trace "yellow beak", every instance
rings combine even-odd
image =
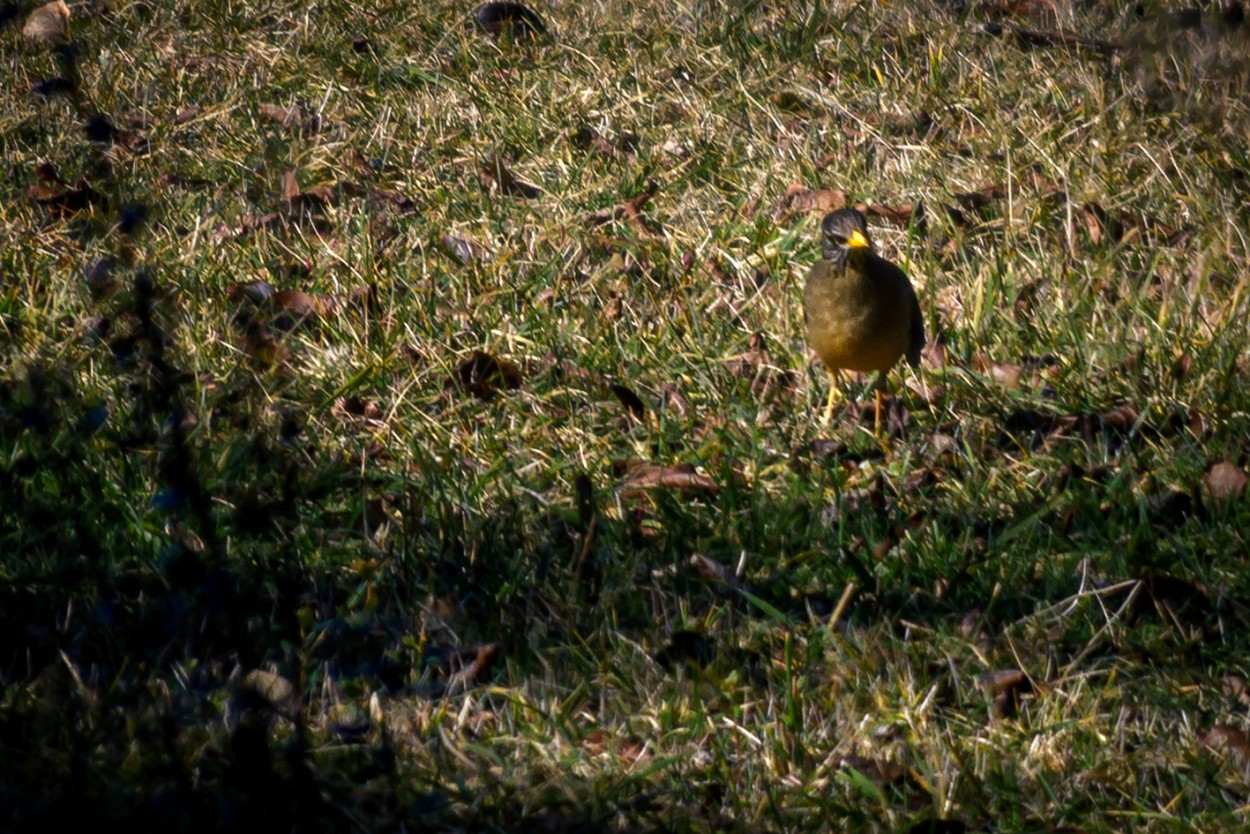
[[[852,231],[846,245],[851,249],[866,248],[870,247],[869,241],[863,233],[856,229]]]

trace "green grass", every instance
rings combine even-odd
[[[533,43],[467,29],[465,4],[200,2],[74,5],[74,64],[23,42],[20,21],[0,30],[7,84],[0,98],[0,553],[0,816],[13,830],[49,830],[85,806],[105,821],[175,830],[215,830],[248,822],[306,830],[904,830],[935,817],[982,831],[1213,831],[1242,824],[1247,784],[1246,704],[1227,688],[1249,672],[1246,490],[1219,501],[1203,474],[1217,460],[1247,466],[1248,270],[1246,28],[1179,31],[1158,16],[1063,2],[1011,23],[1117,40],[1120,51],[1030,47],[982,29],[988,13],[944,3],[718,4],[612,0],[535,6],[555,32]],[[892,379],[909,421],[884,451],[848,409],[821,428],[826,381],[803,345],[800,297],[821,213],[785,208],[792,184],[891,209],[923,204],[923,215],[869,218],[878,249],[907,268],[947,359]],[[335,301],[310,321],[230,295],[234,284],[257,280]],[[494,158],[543,193],[526,200],[488,186]],[[506,363],[478,393],[459,382],[476,350]],[[586,219],[648,191],[642,221]],[[650,486],[629,461],[649,461],[694,484]],[[82,177],[96,194],[80,211],[55,210]],[[91,144],[83,127],[99,113],[125,134]],[[63,74],[78,92],[41,99],[30,87]],[[294,684],[289,701],[256,683],[257,668]],[[441,240],[474,241],[484,254],[462,265]],[[994,689],[984,674],[1012,669],[1028,681]],[[66,181],[32,193],[42,163]],[[695,555],[727,567],[720,580],[692,567]],[[283,125],[261,107],[302,108]],[[979,208],[961,195],[1000,185]],[[284,199],[287,170],[307,197]]]

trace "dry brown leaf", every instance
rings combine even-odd
[[[1081,206],[1078,215],[1091,244],[1096,246],[1105,241],[1112,243],[1129,243],[1140,239],[1153,246],[1181,247],[1190,238],[1191,229],[1172,227],[1146,215],[1137,215],[1124,211],[1112,214],[1093,201]],[[1074,237],[1077,230],[1072,229]]]
[[[227,290],[227,299],[233,303],[249,302],[256,305],[267,304],[272,301],[276,291],[269,282],[262,280],[252,280],[254,281],[236,283]]]
[[[694,573],[705,581],[718,581],[730,587],[737,587],[741,585],[741,579],[734,570],[700,554],[695,554],[690,559],[689,564]]]
[[[23,27],[23,35],[31,46],[38,48],[45,48],[59,45],[69,41],[69,21],[72,13],[64,0],[56,0],[32,10]]]
[[[844,208],[849,203],[845,191],[833,189],[822,189],[813,191],[799,184],[793,184],[787,187],[785,194],[773,209],[773,214],[778,223],[783,222],[796,215],[815,213],[822,214]]]
[[[596,129],[587,125],[583,125],[572,132],[569,136],[570,143],[583,151],[593,152],[611,159],[616,159],[621,152]],[[625,154],[632,151],[624,150]]]
[[[886,784],[896,783],[903,780],[907,774],[907,770],[903,765],[880,758],[872,758],[853,754],[841,758],[838,762],[838,769],[853,768],[874,781]]]
[[[624,477],[622,487],[627,490],[634,491],[656,488],[667,489],[686,494],[714,496],[718,493],[719,487],[712,479],[698,473],[693,465],[682,463],[667,466],[643,460],[633,460],[614,463],[613,468],[618,477]]]
[[[861,401],[847,402],[843,413],[859,425],[880,430],[885,436],[899,438],[905,437],[910,421],[910,413],[901,399],[893,395],[884,395],[880,398],[881,416],[878,420],[877,411],[878,400],[874,397]]]
[[[514,39],[534,39],[546,33],[546,27],[539,15],[527,7],[517,2],[488,2],[479,7],[474,16],[475,23],[481,30],[495,37],[510,37]]]
[[[416,202],[411,198],[398,192],[381,189],[373,189],[366,195],[366,202],[375,205],[388,206],[402,213],[416,210]]]
[[[751,380],[751,390],[759,400],[766,401],[776,395],[790,395],[797,389],[798,375],[795,371],[776,367],[767,348],[764,334],[757,332],[751,338],[747,351],[722,362],[723,366],[731,373],[740,378]]]
[[[626,221],[635,227],[643,237],[647,238],[665,235],[662,225],[646,218],[641,211],[658,191],[658,183],[649,181],[646,189],[637,196],[609,208],[589,213],[584,218],[590,226],[600,226],[615,221]]]
[[[1218,460],[1208,465],[1202,476],[1202,490],[1204,501],[1215,507],[1222,507],[1239,500],[1245,495],[1248,481],[1250,481],[1245,471],[1235,464],[1226,460]]]
[[[1118,42],[1088,37],[1070,31],[1058,29],[1031,29],[1005,23],[993,22],[985,24],[984,31],[993,36],[1000,36],[1005,33],[1013,34],[1021,45],[1029,47],[1041,47],[1060,46],[1076,49],[1084,49],[1097,52],[1107,56],[1117,55],[1123,47]]]
[[[266,326],[257,322],[250,322],[245,330],[241,346],[244,353],[252,359],[254,364],[263,369],[284,368],[289,354],[285,346],[275,338]]]
[[[1034,687],[1027,674],[1020,670],[996,670],[984,673],[977,678],[979,682],[993,700],[995,714],[1006,717],[1012,715],[1017,711],[1021,696],[1033,693]]]
[[[520,388],[522,381],[521,370],[514,364],[482,351],[474,351],[471,355],[460,361],[456,367],[454,379],[462,389],[483,400],[491,400],[499,389],[514,390]]]
[[[321,127],[321,117],[315,113],[305,114],[303,108],[297,104],[288,106],[269,103],[261,103],[258,108],[260,115],[265,119],[279,125],[289,131],[296,132],[317,133]]]
[[[991,2],[979,2],[975,8],[976,12],[982,16],[998,18],[1002,17],[1019,18],[1030,18],[1040,16],[1043,12],[1048,11],[1057,18],[1058,14],[1055,4],[1050,0],[995,0]]]
[[[979,353],[973,357],[973,366],[978,370],[1006,388],[1017,389],[1021,387],[1021,380],[1024,370],[1022,365],[1011,363],[994,362],[987,354]]]
[[[678,666],[684,666],[690,668],[702,668],[713,660],[716,652],[714,644],[704,635],[694,631],[682,629],[672,633],[666,646],[656,654],[656,660],[664,669],[671,670]]]
[[[323,184],[306,189],[301,188],[294,170],[288,170],[283,174],[282,183],[282,199],[286,201],[289,209],[293,212],[298,213],[323,209],[330,204],[333,194],[331,187]]]
[[[285,715],[291,715],[299,711],[299,700],[293,684],[282,676],[266,670],[255,669],[245,675],[240,685],[240,693],[244,698],[244,706],[263,705]]]
[[[1220,686],[1222,694],[1229,698],[1237,701],[1244,706],[1250,706],[1250,690],[1244,678],[1234,675],[1225,675],[1220,678]]]
[[[649,761],[651,757],[647,752],[645,744],[634,737],[615,738],[602,729],[597,729],[589,734],[583,741],[583,745],[589,754],[596,757],[615,754],[621,761],[630,766]]]
[[[358,396],[336,398],[331,408],[331,413],[341,421],[347,423],[359,422],[370,423],[382,422],[383,416],[378,406],[369,400]]]
[[[483,187],[489,190],[493,189],[505,194],[525,199],[534,199],[545,193],[539,187],[517,178],[497,154],[481,164],[480,169],[480,179]]]
[[[449,235],[443,235],[439,241],[442,248],[463,265],[467,265],[474,262],[485,263],[489,261],[491,255],[487,249],[470,239]]]
[[[620,383],[610,383],[609,388],[625,408],[630,417],[639,422],[644,420],[646,412],[646,406],[640,397],[630,388]]]
[[[1229,724],[1223,723],[1215,725],[1205,732],[1199,734],[1198,739],[1202,746],[1214,752],[1222,752],[1227,754],[1233,763],[1242,766],[1250,762],[1250,739],[1244,731]]]
[[[30,185],[27,190],[27,196],[30,201],[46,209],[53,215],[62,219],[73,215],[102,200],[103,196],[93,188],[84,177],[68,187],[57,188],[41,185]]]
[[[905,203],[894,205],[856,203],[855,208],[867,216],[879,218],[901,226],[910,226],[913,222],[919,225],[924,223],[924,208],[922,203]]]
[[[283,290],[274,294],[271,300],[275,309],[289,314],[300,320],[322,318],[331,315],[337,311],[338,306],[336,301],[328,296],[314,295],[298,290]]]
[[[444,694],[449,697],[460,694],[483,681],[488,674],[502,650],[502,645],[498,643],[488,643],[477,647],[472,656],[472,660],[453,673],[448,679]]]
[[[202,112],[202,106],[194,105],[183,109],[176,113],[172,119],[172,124],[176,126],[184,125],[196,119]]]

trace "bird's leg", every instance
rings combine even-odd
[[[830,380],[830,387],[827,402],[822,421],[822,426],[827,426],[831,419],[835,403],[837,398],[839,385],[839,372],[835,369],[827,368],[827,372]]]
[[[874,437],[883,450],[888,453],[889,449],[888,444],[882,440],[881,431],[882,414],[884,409],[884,398],[886,387],[886,379],[887,371],[880,371],[874,386],[875,396],[874,421]]]

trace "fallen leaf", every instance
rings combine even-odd
[[[1246,732],[1227,723],[1215,724],[1211,729],[1199,734],[1198,740],[1202,746],[1214,752],[1225,752],[1235,764],[1244,765],[1250,762],[1250,740],[1247,736]]]
[[[284,366],[288,357],[288,352],[285,346],[275,338],[266,326],[257,322],[250,322],[245,330],[241,347],[244,353],[250,357],[256,365],[264,369],[279,368]]]
[[[1011,389],[1017,389],[1021,387],[1021,378],[1024,372],[1023,366],[1011,363],[996,362],[987,355],[979,352],[973,358],[973,367],[1004,387]]]
[[[321,127],[321,117],[315,113],[305,114],[303,108],[297,104],[286,106],[269,103],[261,103],[258,107],[259,113],[264,119],[273,122],[290,131],[296,132],[317,133]]]
[[[645,744],[639,740],[633,737],[618,738],[610,735],[602,729],[598,729],[587,735],[583,742],[583,746],[591,756],[599,757],[615,753],[619,760],[630,766],[650,760]]]
[[[1034,687],[1027,674],[1020,670],[995,670],[984,673],[978,677],[978,681],[992,699],[995,713],[1000,716],[1006,717],[1016,713],[1021,696],[1033,693]]]
[[[402,213],[410,212],[416,209],[416,202],[411,198],[398,192],[381,189],[372,189],[365,198],[367,202],[376,205],[388,206]]]
[[[664,236],[664,230],[660,224],[647,218],[642,214],[642,210],[658,191],[658,184],[654,181],[649,181],[644,191],[632,198],[609,208],[589,213],[585,218],[587,223],[592,226],[599,226],[615,221],[625,221],[633,225],[645,237]]]
[[[1094,202],[1087,202],[1080,207],[1078,215],[1092,246],[1097,246],[1105,240],[1112,243],[1129,243],[1139,238],[1150,246],[1182,247],[1193,231],[1188,228],[1175,228],[1145,215],[1136,215],[1123,211],[1113,214]]]
[[[871,427],[875,430],[879,428],[885,436],[900,438],[906,436],[906,430],[910,423],[910,412],[899,398],[893,395],[883,395],[879,401],[881,405],[881,414],[879,419],[877,410],[878,400],[874,397],[861,402],[847,402],[845,409],[845,414],[862,426]]]
[[[715,648],[712,642],[702,634],[691,630],[677,630],[672,633],[666,646],[656,654],[655,659],[664,669],[671,671],[678,666],[684,666],[691,669],[704,667],[714,659]]]
[[[1045,30],[1025,28],[1011,24],[993,22],[985,24],[984,31],[993,36],[1000,36],[1005,33],[1013,34],[1022,45],[1029,47],[1041,47],[1058,46],[1095,51],[1107,56],[1117,55],[1123,47],[1118,42],[1087,37],[1069,31],[1058,29],[1049,29]]]
[[[480,169],[480,177],[483,187],[489,190],[493,188],[505,194],[526,199],[535,199],[544,193],[539,187],[518,179],[504,163],[501,158],[496,155],[481,164]]]
[[[331,413],[343,422],[354,422],[377,423],[382,421],[383,417],[381,410],[370,400],[357,396],[337,398],[331,406]]]
[[[502,650],[502,645],[498,643],[489,643],[477,647],[470,662],[464,665],[448,678],[444,695],[451,697],[462,693],[477,684],[486,677]]]
[[[71,96],[77,93],[78,88],[76,83],[64,77],[56,76],[32,84],[31,93],[38,98],[45,100],[58,96]]]
[[[618,383],[610,383],[609,388],[625,408],[633,419],[640,422],[645,418],[646,406],[638,395],[632,390],[626,386]]]
[[[304,320],[322,318],[333,314],[337,309],[337,303],[332,299],[326,296],[314,295],[298,290],[282,290],[272,296],[271,303],[275,309],[289,314],[295,318],[297,323]]]
[[[867,216],[880,218],[901,226],[908,226],[914,223],[918,226],[923,226],[925,222],[925,214],[923,204],[918,202],[914,204],[906,203],[894,205],[856,203],[855,208]]]
[[[172,125],[179,126],[189,123],[198,117],[202,112],[202,108],[197,105],[193,105],[177,112],[172,119]]]
[[[227,291],[227,299],[233,303],[249,302],[258,305],[270,303],[275,295],[275,290],[270,283],[261,279],[233,284]]]
[[[49,210],[55,216],[65,218],[73,215],[104,199],[102,195],[89,185],[86,179],[80,179],[78,182],[66,188],[59,189],[41,185],[28,186],[27,196],[30,201]]]
[[[871,758],[856,754],[839,758],[837,765],[838,769],[846,769],[851,768],[880,783],[889,784],[900,782],[906,778],[907,770],[903,765],[880,758]]]
[[[512,2],[489,2],[479,7],[473,19],[480,29],[496,37],[509,36],[515,39],[528,38],[532,39],[546,33],[547,29],[541,18],[533,11],[520,3]]]
[[[632,491],[656,488],[668,489],[683,493],[713,496],[719,492],[719,487],[712,479],[698,473],[693,465],[684,463],[667,466],[643,460],[634,460],[613,463],[613,467],[617,476],[624,478],[621,488]]]
[[[773,209],[773,215],[778,223],[784,222],[795,215],[815,213],[826,213],[846,207],[848,203],[847,195],[844,191],[832,189],[811,190],[801,185],[793,184],[787,187],[784,196]]]
[[[735,588],[741,586],[741,579],[734,570],[707,557],[696,553],[690,559],[689,564],[694,573],[703,580],[720,582],[731,588]]]
[[[1241,499],[1246,493],[1247,484],[1250,480],[1244,470],[1227,460],[1218,460],[1208,465],[1202,476],[1202,492],[1204,501],[1214,507],[1223,507]]]
[[[763,333],[758,332],[752,335],[747,351],[724,361],[723,365],[732,375],[751,381],[751,390],[758,400],[766,402],[774,396],[791,394],[797,389],[798,375],[794,370],[779,368],[774,364]]]
[[[985,209],[1006,197],[1007,193],[1007,186],[1003,183],[992,183],[974,191],[958,193],[953,195],[956,205],[946,206],[947,212],[956,226],[967,226],[972,225],[972,220],[965,212],[981,215]]]
[[[1220,678],[1220,686],[1222,694],[1226,697],[1235,700],[1244,706],[1250,706],[1250,690],[1244,678],[1234,675],[1225,675]]]
[[[299,711],[299,701],[293,684],[282,676],[266,670],[256,669],[245,674],[239,688],[244,708],[264,706],[285,715],[290,716]]]
[[[518,367],[509,361],[500,359],[483,351],[474,351],[471,355],[458,363],[455,372],[455,379],[462,389],[483,400],[491,400],[499,389],[514,390],[520,388],[522,381],[522,376]]]
[[[583,125],[572,131],[569,137],[571,144],[583,151],[592,151],[609,158],[615,158],[619,155],[617,148],[596,129],[587,125]]]
[[[282,187],[282,199],[286,201],[289,210],[299,215],[321,210],[330,205],[333,194],[331,187],[327,185],[319,185],[306,189],[301,188],[294,170],[288,170],[283,174]]]
[[[30,13],[22,30],[23,35],[31,46],[38,48],[45,48],[59,45],[69,41],[69,22],[71,14],[68,5],[62,0],[56,0],[35,9]]]
[[[490,257],[489,251],[477,243],[469,239],[444,234],[439,241],[441,247],[463,265],[467,265],[474,262],[485,263],[489,261]]]

